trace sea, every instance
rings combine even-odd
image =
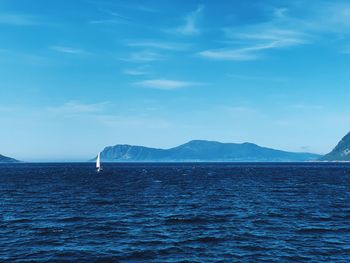
[[[0,262],[291,262],[350,262],[350,164],[344,163],[112,163],[104,164],[104,171],[97,174],[93,163],[18,163],[20,164],[0,164]]]

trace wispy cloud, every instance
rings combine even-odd
[[[266,76],[248,75],[234,74],[227,74],[228,77],[235,79],[247,81],[259,81],[278,82],[278,83],[287,82],[288,80],[288,78],[275,76],[274,77]]]
[[[140,11],[150,13],[155,13],[160,11],[154,8],[152,8],[148,6],[143,5],[139,5],[134,7],[136,8],[135,9]]]
[[[279,28],[274,26],[266,25],[261,26],[245,27],[240,29],[241,31],[234,29],[225,29],[224,31],[227,38],[236,41],[255,41],[254,43],[258,42],[267,43],[275,43],[275,47],[284,47],[304,44],[309,42],[307,41],[308,35],[302,32],[296,30]]]
[[[221,60],[231,60],[240,61],[255,60],[262,57],[262,51],[267,50],[285,48],[304,44],[308,43],[307,36],[305,33],[293,30],[276,28],[264,25],[263,27],[257,26],[246,28],[234,29],[225,29],[224,31],[229,44],[232,40],[232,46],[220,49],[216,49],[206,50],[199,52],[199,55],[206,58]]]
[[[129,62],[150,62],[154,61],[161,60],[165,59],[165,56],[159,53],[152,51],[151,51],[146,50],[142,51],[130,53],[128,57],[126,58],[122,58],[120,59]]]
[[[276,47],[277,43],[269,43],[271,44],[253,46],[244,48],[232,49],[205,50],[199,53],[200,56],[211,59],[220,60],[225,60],[246,61],[258,59],[260,55],[259,51],[270,49],[272,49]]]
[[[93,113],[97,113],[103,111],[104,107],[108,104],[108,102],[104,102],[88,104],[79,102],[77,101],[70,101],[55,107],[49,107],[48,110],[52,112],[66,114],[72,114]]]
[[[123,74],[128,75],[135,76],[139,76],[148,74],[148,72],[141,69],[125,69],[123,72]]]
[[[188,44],[180,43],[169,42],[165,42],[150,40],[143,40],[145,41],[131,42],[127,43],[127,46],[132,47],[139,47],[150,48],[168,50],[172,50],[179,51],[188,49],[189,45]]]
[[[33,16],[21,14],[9,13],[0,13],[0,24],[4,24],[18,26],[31,26],[38,25],[39,23],[35,17]]]
[[[123,24],[127,23],[132,20],[129,17],[114,11],[112,11],[108,9],[98,9],[105,15],[103,16],[108,16],[105,18],[99,19],[95,19],[88,22],[91,24]]]
[[[109,14],[113,17],[124,20],[131,20],[130,18],[122,14],[118,13],[114,11],[106,10],[104,10],[105,12]]]
[[[57,46],[52,46],[49,48],[58,52],[70,54],[82,55],[83,54],[87,54],[89,53],[81,49],[65,46],[62,46],[56,45]]]
[[[201,31],[198,26],[198,21],[202,12],[204,7],[203,6],[199,6],[196,10],[190,13],[185,17],[185,20],[184,24],[177,28],[177,32],[184,35],[196,35],[200,34]]]
[[[157,89],[164,90],[173,90],[190,87],[196,86],[203,85],[203,83],[184,81],[173,80],[165,79],[149,79],[151,80],[146,80],[138,82],[132,83],[136,86],[147,88]]]
[[[244,61],[261,59],[268,50],[285,49],[312,43],[314,39],[313,33],[309,27],[310,22],[306,22],[306,19],[290,17],[289,14],[291,13],[289,9],[284,7],[280,8],[276,8],[271,10],[270,20],[254,24],[225,28],[222,30],[224,39],[222,48],[204,50],[198,53],[200,56],[211,59],[224,60]]]
[[[92,20],[88,22],[91,24],[97,24],[95,25],[104,24],[123,24],[124,22],[124,21],[113,19],[102,19],[100,20]]]

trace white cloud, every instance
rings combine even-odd
[[[182,26],[178,27],[176,31],[181,34],[186,35],[195,35],[200,34],[200,30],[198,27],[198,20],[203,9],[203,6],[199,6],[196,10],[188,14],[185,18],[185,22]]]
[[[300,31],[291,29],[288,27],[279,25],[277,22],[271,21],[272,22],[234,28],[225,28],[223,31],[226,38],[226,47],[219,49],[210,49],[199,52],[200,56],[207,58],[219,60],[229,60],[242,61],[255,60],[261,58],[264,51],[268,50],[286,48],[301,45],[308,44],[311,37],[307,33]]]
[[[116,18],[126,20],[130,20],[130,18],[126,16],[119,13],[113,11],[105,10],[105,12]]]
[[[265,43],[275,43],[275,47],[284,47],[304,44],[308,43],[308,35],[302,32],[294,30],[289,29],[285,29],[267,25],[259,26],[242,28],[241,31],[237,32],[239,30],[226,29],[225,32],[227,37],[235,41],[255,41],[252,43],[260,42]]]
[[[166,57],[156,52],[145,50],[146,51],[135,52],[131,53],[128,58],[124,58],[120,59],[122,60],[130,62],[150,62],[160,60],[162,60]]]
[[[287,82],[288,80],[288,78],[275,76],[274,77],[268,76],[250,75],[232,74],[227,74],[228,77],[240,80],[249,81],[257,81],[262,82],[260,81],[277,82],[281,83],[283,82]]]
[[[69,47],[67,46],[60,46],[56,45],[58,46],[52,46],[49,48],[58,52],[70,54],[76,54],[78,55],[87,54],[87,52],[81,49]]]
[[[260,51],[275,48],[279,44],[276,42],[264,45],[260,45],[243,48],[231,49],[206,50],[199,53],[200,56],[211,59],[218,60],[223,60],[244,61],[255,60],[259,58],[260,58],[259,50]]]
[[[103,19],[93,20],[89,21],[90,24],[123,24],[128,23],[131,19],[128,17],[122,14],[110,10],[110,8],[106,8],[108,9],[99,9],[99,11],[105,14],[107,14],[107,17]],[[100,3],[99,4],[100,6]]]
[[[233,60],[240,61],[261,59],[268,49],[269,50],[293,48],[299,46],[314,43],[332,35],[341,39],[349,37],[350,17],[350,4],[343,2],[336,2],[329,3],[323,2],[311,3],[303,7],[303,12],[297,12],[301,7],[301,2],[295,2],[286,7],[271,9],[270,20],[259,23],[233,27],[223,29],[225,39],[221,48],[209,49],[198,53],[203,57],[220,60]],[[341,52],[347,53],[346,49]]]
[[[92,20],[88,22],[91,24],[97,24],[95,25],[102,24],[122,24],[126,22],[114,19],[103,19],[101,20]]]
[[[201,85],[203,85],[202,83],[183,81],[164,79],[149,79],[151,80],[146,80],[138,82],[135,82],[134,85],[137,86],[146,88],[150,88],[164,90],[172,90],[190,87]]]
[[[140,11],[151,13],[155,13],[160,11],[154,8],[148,7],[150,6],[142,5],[138,5],[140,6],[135,6],[136,9]]]
[[[132,47],[140,47],[151,48],[169,50],[185,50],[190,46],[187,44],[178,43],[168,42],[155,41],[149,40],[144,40],[146,41],[133,42],[129,42],[127,45],[127,46]]]
[[[123,74],[128,75],[134,76],[138,76],[147,74],[147,72],[139,69],[125,69],[123,72]]]

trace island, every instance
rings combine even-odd
[[[19,162],[18,160],[5,156],[0,154],[0,163],[15,163]]]
[[[162,149],[131,145],[121,144],[104,148],[100,155],[102,161],[107,162],[294,162],[315,161],[322,157],[320,155],[311,153],[297,152],[291,152],[262,147],[252,143],[223,143],[215,141],[197,140],[193,140],[179,146],[168,149]],[[96,157],[90,160],[91,161],[96,160]]]

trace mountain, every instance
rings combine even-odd
[[[212,141],[198,140],[194,140],[179,146],[168,149],[159,149],[140,146],[124,145],[118,145],[107,147],[101,152],[101,160],[109,162],[195,162],[266,162],[279,162],[302,161],[310,161],[319,159],[320,155],[309,153],[297,153],[282,151],[263,147],[250,143],[235,144],[237,143],[223,143]]]
[[[12,158],[1,155],[0,156],[0,163],[12,163],[19,162],[19,161]]]
[[[331,152],[322,157],[321,160],[328,161],[350,161],[350,131],[347,135],[342,138],[342,139]]]

